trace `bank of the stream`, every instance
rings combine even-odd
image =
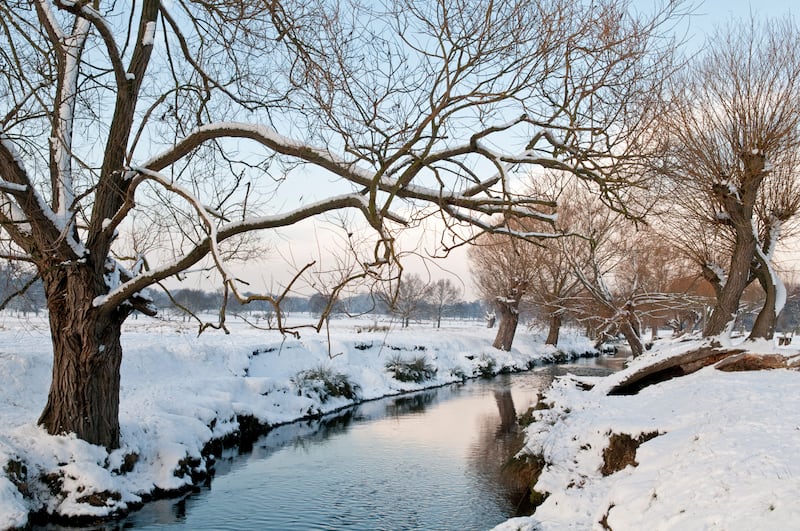
[[[686,361],[711,352],[711,341],[661,341],[623,371],[601,380],[566,378],[557,380],[546,392],[546,407],[536,411],[526,437],[526,450],[545,464],[535,487],[543,502],[532,516],[513,519],[497,527],[497,531],[554,531],[591,529],[638,530],[675,530],[696,529],[746,531],[757,529],[800,529],[800,509],[795,501],[800,497],[800,460],[796,459],[800,441],[800,371],[800,348],[769,341],[736,343],[725,351],[733,356],[703,368]],[[648,375],[660,368],[659,378],[643,380],[632,388],[622,385],[636,376]],[[662,370],[676,361],[687,362],[679,372]]]

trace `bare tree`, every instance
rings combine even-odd
[[[605,208],[596,197],[584,190],[573,187],[569,199],[572,214],[569,219],[569,235],[560,239],[560,260],[568,266],[582,288],[573,298],[571,305],[572,311],[580,318],[597,324],[596,336],[598,345],[607,339],[622,334],[628,342],[634,356],[640,355],[644,349],[641,337],[641,323],[634,295],[640,290],[635,278],[631,283],[622,283],[617,274],[624,263],[635,259],[635,238],[631,237],[632,222],[623,215]]]
[[[684,234],[683,247],[701,266],[717,295],[716,304],[704,330],[706,336],[718,335],[731,328],[744,288],[757,279],[766,292],[766,302],[750,336],[772,338],[776,318],[785,300],[784,291],[772,262],[775,245],[800,207],[796,169],[800,160],[800,60],[800,33],[795,22],[789,18],[760,23],[754,19],[732,23],[714,36],[706,50],[673,85],[672,110],[664,114],[664,124],[672,150],[661,169],[674,183],[673,195],[679,207],[672,214],[682,214],[677,232]]]
[[[515,193],[514,172],[533,166],[554,168],[580,175],[600,187],[607,202],[621,209],[634,208],[625,191],[644,177],[618,161],[632,161],[649,143],[640,136],[654,116],[651,104],[674,46],[663,37],[682,6],[674,1],[647,17],[628,14],[626,1],[575,2],[571,0],[494,2],[405,0],[391,3],[302,1],[238,2],[87,2],[10,0],[0,4],[0,215],[5,257],[32,263],[44,283],[54,349],[53,380],[40,423],[51,433],[75,432],[82,439],[113,449],[119,444],[118,412],[122,325],[133,310],[155,314],[144,290],[191,268],[217,270],[225,301],[231,293],[243,302],[262,299],[276,307],[277,327],[284,329],[279,306],[290,294],[291,283],[276,295],[245,296],[230,261],[253,256],[259,246],[253,232],[289,226],[311,217],[348,210],[373,230],[374,245],[342,283],[379,276],[382,266],[395,260],[395,231],[434,213],[451,229],[444,251],[487,231],[530,237],[507,226],[506,218],[541,218],[538,200]],[[310,190],[331,186],[322,199],[306,200],[294,182]],[[224,307],[218,323],[207,323],[224,329]],[[300,265],[297,279],[312,265]]]
[[[508,351],[511,349],[519,320],[521,303],[528,290],[533,272],[532,265],[535,261],[536,244],[500,234],[485,234],[476,240],[475,244],[468,250],[473,280],[482,298],[493,306],[499,316],[498,330],[493,343],[494,348]]]
[[[437,328],[441,328],[441,320],[445,310],[448,305],[452,305],[460,300],[462,292],[449,278],[441,278],[429,284],[427,296],[427,301],[431,304],[436,321]]]
[[[570,237],[532,242],[521,241],[500,235],[489,234],[481,237],[470,251],[473,278],[484,299],[492,302],[500,316],[500,325],[495,342],[495,348],[510,349],[515,331],[522,302],[534,307],[550,322],[546,344],[557,345],[562,321],[582,286],[574,272],[573,262],[579,261],[575,255],[583,249]],[[528,231],[568,233],[577,213],[585,209],[582,199],[586,189],[557,175],[539,176],[530,186],[529,194],[549,198],[557,207],[557,221],[545,222],[529,220],[518,222]]]
[[[411,318],[417,315],[423,307],[431,287],[419,275],[413,274],[404,274],[394,282],[386,282],[378,293],[378,298],[386,305],[390,312],[400,317],[403,328],[407,328]]]
[[[598,345],[622,333],[635,357],[644,351],[643,330],[643,319],[656,317],[659,312],[670,311],[683,306],[681,298],[667,291],[669,281],[680,273],[673,274],[673,261],[654,232],[642,224],[633,222],[620,213],[608,209],[592,194],[573,183],[563,189],[568,192],[559,204],[559,211],[568,215],[559,217],[560,228],[566,235],[558,240],[558,263],[569,270],[570,277],[562,274],[563,278],[573,278],[576,286],[571,287],[567,301],[570,312],[581,320],[591,323],[596,328],[593,332]]]

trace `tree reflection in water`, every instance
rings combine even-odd
[[[496,495],[501,496],[509,507],[509,514],[518,516],[531,514],[533,508],[530,502],[530,486],[534,478],[532,467],[524,462],[514,458],[524,445],[524,433],[518,422],[514,400],[510,389],[500,389],[493,392],[498,411],[497,415],[488,415],[483,418],[480,425],[480,433],[472,453],[472,462],[480,480],[485,483],[487,488],[495,491]]]
[[[392,402],[386,405],[385,412],[387,417],[392,418],[398,417],[412,413],[424,413],[426,408],[438,401],[438,396],[441,389],[435,389],[416,392],[412,394],[395,398]]]

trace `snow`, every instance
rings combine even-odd
[[[188,474],[176,473],[187,458],[196,459],[200,470],[207,466],[201,452],[210,439],[225,437],[238,429],[237,415],[251,415],[270,426],[289,422],[313,413],[326,413],[353,403],[341,397],[322,400],[299,393],[295,377],[305,369],[324,367],[343,374],[360,387],[359,397],[366,400],[461,380],[461,374],[474,375],[490,356],[495,362],[495,371],[507,367],[525,369],[530,362],[556,353],[537,336],[519,331],[513,351],[504,353],[490,347],[495,330],[485,328],[483,321],[444,323],[440,331],[427,324],[405,329],[371,319],[332,319],[330,345],[324,335],[305,331],[300,339],[284,338],[277,333],[254,329],[232,318],[227,324],[233,333],[207,332],[198,337],[196,324],[145,318],[130,319],[124,328],[120,410],[121,448],[111,453],[70,436],[51,436],[35,424],[46,402],[52,367],[52,350],[46,316],[16,319],[0,311],[0,466],[0,529],[25,525],[29,511],[45,508],[52,513],[74,516],[101,516],[125,509],[156,489],[173,490],[187,487],[192,481]],[[434,379],[422,384],[396,381],[385,369],[386,362],[396,354],[408,359],[422,354],[439,369]],[[577,336],[566,337],[562,350],[591,351],[591,343]],[[53,495],[42,478],[49,474],[60,479],[60,494]],[[85,502],[88,496],[119,493],[99,506]],[[131,472],[119,473],[127,455],[139,456]],[[10,471],[16,462],[25,465],[25,477],[16,479]],[[288,316],[290,324],[299,318]]]
[[[721,287],[725,287],[727,280],[727,276],[724,269],[718,264],[714,262],[707,262],[704,266],[712,272],[713,272],[716,277],[719,281]]]
[[[772,280],[775,286],[776,292],[775,311],[776,315],[780,315],[786,303],[787,299],[787,292],[785,284],[782,281],[773,268],[770,268],[770,273],[772,276]]]
[[[295,339],[248,327],[235,319],[228,322],[232,335],[209,331],[198,337],[194,324],[141,317],[129,320],[124,329],[120,411],[121,448],[110,453],[71,436],[50,436],[35,423],[46,401],[53,364],[46,316],[19,319],[0,311],[0,529],[25,526],[30,511],[43,509],[62,515],[102,516],[125,509],[153,491],[185,488],[193,482],[184,465],[189,459],[199,471],[208,468],[202,451],[207,442],[238,430],[237,416],[250,415],[273,426],[313,414],[332,411],[353,403],[343,397],[323,401],[313,394],[298,392],[296,375],[305,369],[323,367],[345,375],[359,387],[362,400],[423,388],[423,384],[397,382],[384,368],[386,361],[396,354],[409,359],[422,353],[439,371],[426,386],[458,381],[461,373],[474,375],[490,356],[499,370],[504,367],[526,368],[530,362],[554,354],[539,338],[520,330],[511,353],[490,348],[495,330],[485,328],[482,322],[451,322],[439,331],[427,324],[405,329],[369,318],[331,320],[331,341],[310,331]],[[785,370],[725,373],[709,368],[652,386],[633,396],[606,396],[607,390],[624,376],[623,372],[606,378],[579,378],[595,385],[591,392],[579,389],[577,376],[558,379],[546,397],[553,407],[536,412],[540,421],[527,428],[527,451],[543,453],[548,463],[536,489],[552,493],[533,516],[509,520],[497,530],[602,529],[601,519],[615,530],[658,529],[800,529],[800,462],[794,454],[800,445],[800,372]],[[659,433],[636,450],[636,465],[604,477],[599,471],[610,433],[644,434]],[[697,347],[697,341],[674,342],[662,338],[627,370]],[[800,349],[763,341],[747,345],[750,351],[797,355]],[[581,351],[591,346],[584,338],[566,336],[561,349]],[[43,478],[48,475],[60,482],[55,495]],[[120,471],[133,454],[138,456],[131,472]]]
[[[15,183],[11,183],[11,182],[0,179],[0,190],[11,192],[22,193],[26,192],[28,188],[26,185],[22,185]]]
[[[800,507],[795,503],[800,493],[800,462],[795,453],[800,445],[800,399],[795,391],[800,383],[800,372],[787,370],[724,372],[708,367],[692,374],[651,386],[632,396],[606,396],[607,390],[624,376],[622,372],[602,380],[590,391],[581,391],[574,378],[561,378],[547,394],[554,407],[539,413],[540,423],[532,424],[527,433],[527,451],[542,453],[548,463],[535,488],[552,493],[532,516],[514,519],[498,526],[495,531],[524,530],[604,529],[601,520],[613,530],[721,529],[730,530],[774,529],[797,529],[800,525]],[[637,467],[629,466],[604,478],[600,472],[610,433],[624,433],[635,437],[651,432],[659,435],[641,444],[636,453]],[[626,372],[657,359],[696,347],[698,343],[668,344],[638,359]],[[763,342],[752,350],[795,355],[798,349],[785,349]]]
[[[154,42],[156,30],[156,21],[150,21],[146,23],[144,34],[142,40],[142,46],[153,46]]]

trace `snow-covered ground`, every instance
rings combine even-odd
[[[52,514],[79,516],[103,515],[123,510],[157,491],[179,489],[191,484],[190,467],[201,471],[207,464],[200,452],[210,440],[223,437],[238,430],[237,416],[247,415],[272,425],[347,406],[353,401],[342,397],[324,400],[308,388],[298,388],[300,371],[322,367],[334,374],[343,374],[358,387],[358,399],[370,399],[460,380],[493,365],[495,373],[505,367],[522,369],[555,353],[553,347],[545,347],[540,337],[520,329],[511,353],[503,353],[490,347],[494,332],[477,323],[446,323],[438,330],[422,323],[403,330],[390,322],[374,322],[372,318],[331,321],[330,344],[325,333],[304,332],[299,340],[252,328],[242,323],[231,323],[231,335],[209,331],[198,337],[196,325],[139,318],[128,322],[124,328],[120,410],[121,448],[111,453],[70,436],[50,436],[35,424],[46,401],[52,364],[52,353],[46,319],[32,317],[20,319],[0,314],[0,530],[25,525],[30,511],[45,509]],[[423,355],[437,370],[435,378],[421,384],[399,382],[385,368],[387,361],[398,356],[406,360]],[[587,341],[567,335],[560,348],[577,352],[592,348]]]
[[[632,396],[607,396],[607,391],[629,373],[646,364],[697,347],[697,343],[673,343],[666,341],[634,362],[628,370],[593,382],[597,385],[590,391],[581,390],[574,378],[561,378],[546,395],[553,408],[538,412],[539,421],[528,428],[527,452],[543,455],[547,464],[539,480],[536,491],[551,493],[532,517],[514,519],[497,527],[495,531],[590,529],[637,530],[800,530],[800,459],[800,372],[784,369],[743,372],[721,372],[710,366],[692,374],[653,385]],[[636,449],[636,466],[630,466],[609,475],[602,476],[603,454],[611,434],[627,434],[636,439],[642,434],[656,435]],[[799,349],[761,344],[755,350],[794,356]]]
[[[41,318],[16,319],[0,312],[0,530],[25,525],[30,511],[44,510],[63,515],[104,515],[125,509],[159,490],[179,489],[191,484],[190,467],[201,470],[208,464],[200,453],[209,441],[237,431],[237,416],[251,415],[263,423],[277,424],[347,406],[353,401],[342,397],[324,400],[307,387],[299,388],[301,370],[321,368],[345,376],[358,387],[358,399],[368,399],[446,383],[478,373],[493,360],[495,370],[523,367],[554,354],[537,335],[520,330],[511,354],[490,348],[494,332],[477,323],[447,323],[441,330],[418,324],[404,331],[394,324],[364,319],[332,320],[329,344],[325,334],[305,332],[299,340],[233,323],[232,334],[206,333],[198,337],[194,325],[140,318],[125,325],[120,414],[123,447],[111,453],[69,436],[48,436],[35,422],[45,403],[50,379],[52,353],[46,321]],[[651,386],[632,396],[606,396],[606,391],[626,373],[592,381],[594,389],[582,391],[575,378],[561,378],[546,395],[553,407],[539,412],[540,421],[529,427],[527,449],[543,455],[547,463],[536,490],[551,493],[532,517],[511,519],[498,530],[638,529],[800,529],[800,463],[795,456],[800,443],[800,371],[721,372],[710,367],[693,374]],[[603,477],[603,453],[611,434],[659,434],[641,444],[636,452],[637,464]],[[396,356],[408,360],[423,355],[437,370],[435,378],[422,384],[399,382],[384,366]],[[662,340],[628,370],[697,346]],[[561,349],[579,352],[589,347],[589,343],[568,335]],[[762,346],[762,350],[795,356],[799,348]]]

